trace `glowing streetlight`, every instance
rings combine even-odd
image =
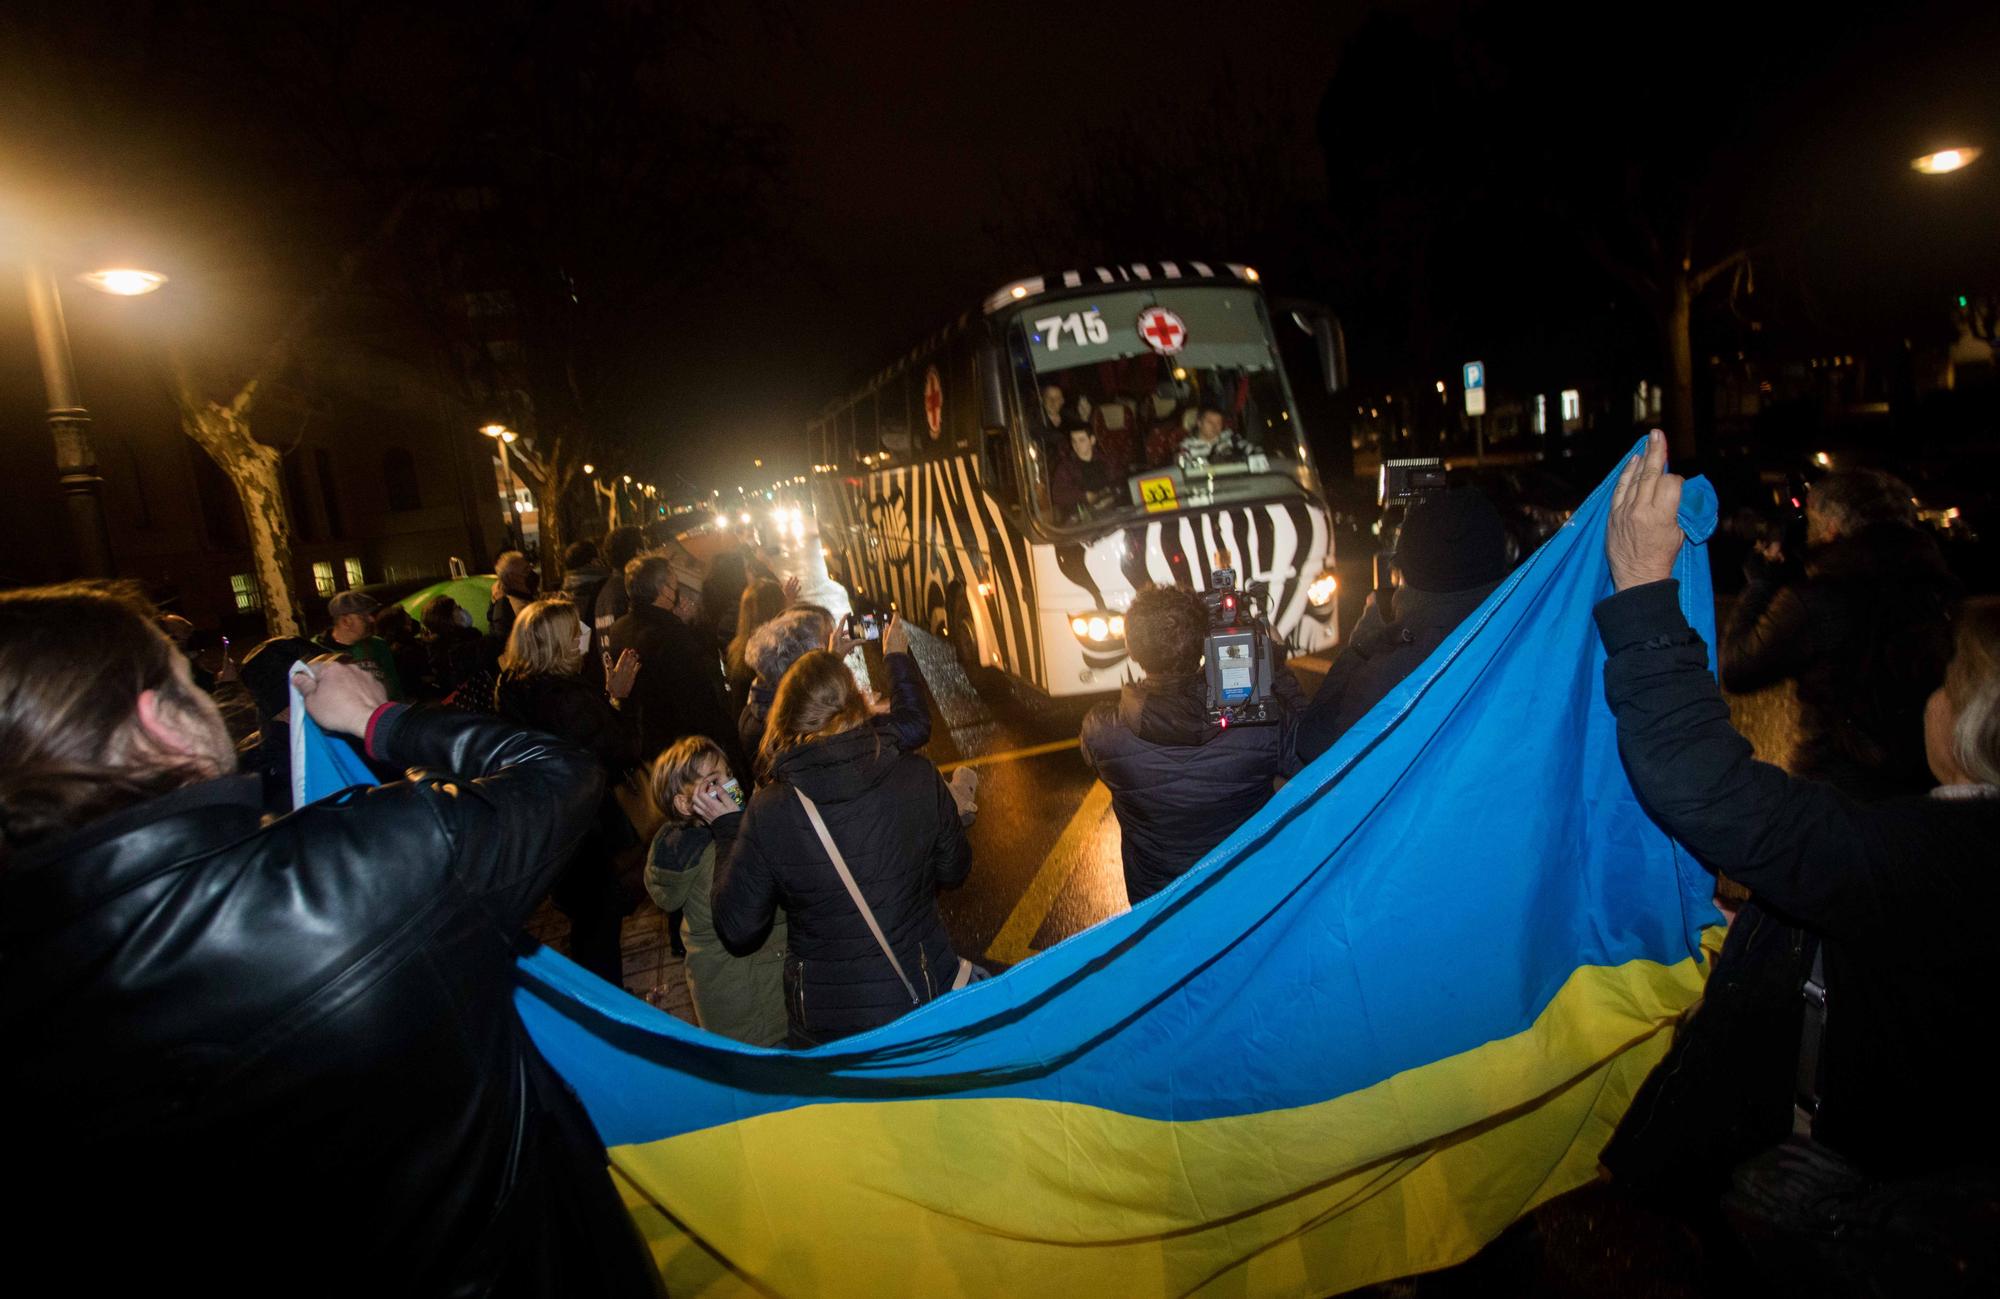
[[[507,496],[510,508],[507,514],[510,538],[514,549],[524,549],[524,543],[520,515],[525,511],[519,497],[507,447],[519,437],[516,432],[499,423],[488,423],[479,429],[481,434],[495,440],[507,487]]]
[[[88,272],[77,276],[78,281],[98,291],[118,296],[140,296],[154,292],[167,283],[168,276],[157,272],[134,268],[106,268]]]
[[[586,476],[590,476],[594,475],[595,469],[594,465],[587,462],[582,467],[582,471]]]
[[[59,481],[64,493],[79,571],[85,577],[108,577],[114,573],[110,542],[102,501],[102,483],[90,434],[90,418],[78,394],[58,283],[49,266],[32,258],[25,270],[29,315],[48,400],[48,421],[54,443]],[[109,270],[80,277],[91,287],[128,296],[151,292],[166,283],[166,276],[137,270]]]
[[[1977,159],[1982,151],[1979,147],[1961,146],[1927,154],[1912,160],[1911,166],[1914,170],[1927,175],[1945,174],[1961,170]]]

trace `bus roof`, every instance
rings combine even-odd
[[[1135,263],[1075,269],[1017,280],[998,289],[985,300],[983,311],[988,315],[1042,295],[1066,290],[1115,284],[1177,282],[1204,280],[1233,280],[1254,284],[1261,279],[1255,269],[1238,263],[1212,263],[1201,261],[1165,262]]]
[[[1254,268],[1238,263],[1193,260],[1131,263],[1049,273],[1013,281],[988,296],[983,305],[984,316],[1045,295],[1096,285],[1182,283],[1213,281],[1257,284],[1261,278]],[[966,328],[974,318],[969,311],[926,338],[844,395],[829,400],[810,423],[816,423],[885,384],[888,380],[934,354]]]

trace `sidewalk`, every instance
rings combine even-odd
[[[625,919],[622,931],[623,981],[626,991],[662,1008],[691,1025],[696,1022],[685,977],[685,961],[671,954],[665,915],[648,899]],[[545,899],[527,925],[528,934],[566,956],[570,922]]]

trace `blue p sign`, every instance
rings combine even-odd
[[[1484,385],[1484,373],[1483,362],[1474,361],[1464,364],[1463,369],[1463,387],[1468,390],[1481,389]]]

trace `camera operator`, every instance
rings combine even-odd
[[[78,1293],[651,1294],[648,1262],[605,1172],[605,1153],[578,1103],[533,1047],[513,1007],[514,938],[596,812],[600,779],[588,754],[495,720],[389,704],[381,681],[361,667],[323,659],[296,680],[310,716],[411,777],[265,820],[256,778],[234,776],[235,756],[216,710],[138,600],[102,586],[70,585],[0,594],[0,1031],[10,1050],[0,1100],[18,1118],[9,1174],[27,1193],[10,1215],[16,1263]]]
[[[1486,599],[1508,572],[1507,535],[1497,510],[1478,488],[1465,485],[1418,497],[1409,504],[1393,558],[1403,584],[1393,591],[1386,614],[1374,594],[1297,726],[1297,759],[1301,767],[1319,757],[1381,699],[1416,668]]]
[[[1099,704],[1086,716],[1081,735],[1082,754],[1109,789],[1122,834],[1122,855],[1128,898],[1135,904],[1168,885],[1255,813],[1273,792],[1276,778],[1289,774],[1290,733],[1300,697],[1297,681],[1281,666],[1272,682],[1282,717],[1276,724],[1227,726],[1210,721],[1208,683],[1203,673],[1203,653],[1212,618],[1200,595],[1180,587],[1154,586],[1139,590],[1125,616],[1127,646],[1132,659],[1148,676],[1125,686],[1118,701]]]

